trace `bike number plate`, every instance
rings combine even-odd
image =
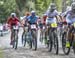
[[[45,26],[43,26],[43,29],[45,29]]]
[[[36,25],[31,25],[31,29],[36,29]]]
[[[53,23],[52,22],[51,27],[57,27],[57,23]]]
[[[20,28],[17,26],[12,26],[14,27],[12,28],[16,30]]]
[[[3,30],[3,26],[0,26],[0,30]]]

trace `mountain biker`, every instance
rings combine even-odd
[[[60,15],[63,23],[66,24],[66,19],[65,18],[67,14],[71,11],[71,7],[69,6],[67,6],[66,11],[62,13],[60,14],[62,15]]]
[[[23,18],[22,22],[24,27],[25,27],[26,23],[27,25],[27,20],[29,19],[27,19],[30,15],[30,13],[28,12],[26,12],[24,17]],[[23,27],[24,32],[25,30]]]
[[[27,18],[28,20],[28,22],[31,26],[33,24],[37,24],[38,17],[37,16],[35,11],[33,11],[35,10],[31,11],[31,15]]]
[[[67,33],[67,37],[68,39],[72,39],[72,35],[70,34],[73,34],[74,31],[75,33],[74,29],[75,31],[74,26],[75,25],[71,25],[75,22],[75,3],[74,1],[71,5],[71,9],[66,11],[66,12],[63,16],[65,20],[62,22],[64,22],[68,25],[67,28],[68,26],[67,31],[69,31],[68,35]],[[71,41],[72,40],[70,40],[70,41]],[[67,45],[67,44],[66,43],[66,45]]]
[[[75,22],[75,3],[74,1],[71,5],[70,11],[68,8],[66,11],[62,16],[63,16],[65,20],[62,22],[66,22],[67,24],[71,24]]]
[[[46,14],[47,14],[46,25],[49,25],[49,27],[51,23],[57,23],[58,21],[58,16],[57,18],[58,14],[58,11],[56,9],[55,3],[51,3],[50,5],[50,9],[49,10]],[[49,29],[48,27],[46,30],[45,36],[46,36],[48,35]],[[48,39],[46,37],[44,38]]]
[[[42,20],[43,18],[43,25],[45,25],[46,24],[47,14],[44,14]]]
[[[67,12],[63,15],[65,18],[67,23],[71,23],[75,22],[75,2],[71,4],[71,9],[66,11]]]
[[[19,21],[20,22],[17,16],[16,17],[16,13],[11,13],[10,17],[7,19],[7,23],[10,27],[11,33],[11,40],[10,45],[12,45],[13,38],[12,37],[12,26],[15,25],[19,25]]]
[[[38,21],[38,16],[36,15],[36,12],[33,10],[33,11],[31,11],[31,15],[27,18],[28,19],[28,23],[29,23],[29,31],[30,31],[32,38],[31,40],[34,40],[32,42],[34,47],[35,46],[35,50],[37,50],[37,27],[38,27],[37,22]],[[34,42],[34,43],[33,42]],[[32,45],[31,45],[32,46]],[[32,48],[32,47],[31,47]]]
[[[24,17],[23,18],[23,22],[24,26],[27,20],[27,17],[31,15],[30,14],[29,12],[26,12]]]
[[[51,3],[50,8],[50,9],[47,15],[48,17],[47,21],[46,19],[46,24],[49,23],[56,23],[57,19],[58,11],[57,13],[56,7],[54,3]]]
[[[38,17],[38,22],[37,20],[38,28],[42,29],[43,25],[42,21],[40,17]]]
[[[56,9],[55,3],[51,3],[50,8],[50,9],[47,13],[47,15],[46,24],[57,23],[58,19],[57,15],[58,17],[58,11]]]

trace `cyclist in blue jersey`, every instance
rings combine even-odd
[[[31,11],[31,14],[28,18],[29,25],[30,24],[37,24],[38,17],[37,16],[35,12],[36,11]]]
[[[37,29],[38,25],[37,24],[38,18],[35,11],[31,11],[31,15],[28,17],[29,29],[30,32],[32,37],[31,44],[31,49],[34,45],[36,51],[37,49]]]

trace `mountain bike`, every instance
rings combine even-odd
[[[57,24],[56,23],[52,23],[51,25],[50,23],[49,30],[49,39],[48,43],[49,47],[47,48],[49,48],[49,52],[53,51],[52,50],[53,45],[54,47],[55,53],[58,54],[59,50],[58,40],[58,36],[57,33],[58,35],[57,30]]]
[[[14,25],[13,27],[12,25],[12,30],[13,42],[13,48],[17,49],[18,43],[18,36],[19,26]]]
[[[62,46],[63,52],[66,54],[64,55],[68,55],[70,52],[71,48],[71,46],[75,54],[75,33],[74,29],[75,31],[74,25],[70,25],[66,27],[70,29],[64,30],[64,31],[62,35]]]
[[[27,24],[24,29],[26,30],[23,32],[22,38],[22,42],[23,46],[27,45],[25,44],[28,43],[31,49],[31,43],[32,45],[31,40],[31,31],[30,33],[29,28]]]
[[[37,34],[36,27],[37,29],[36,24],[31,24],[30,27],[32,39],[32,43],[31,46],[34,47],[34,50],[37,50]]]

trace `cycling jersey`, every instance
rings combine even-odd
[[[56,18],[54,17],[58,15],[58,13],[55,9],[53,12],[48,11],[50,12],[47,14],[48,17],[46,21],[46,24],[51,23],[56,23]]]
[[[49,17],[54,17],[58,15],[58,12],[55,10],[52,12],[49,11],[47,15]]]
[[[32,17],[34,16],[29,16],[28,18],[28,22],[31,24],[37,23],[38,17],[36,16]]]
[[[19,20],[18,19],[17,17],[13,18],[10,17],[7,22],[10,26],[14,25],[18,25]]]
[[[26,20],[28,19],[28,16],[24,16],[23,19]]]
[[[71,10],[65,13],[66,17],[66,21],[67,23],[71,23],[75,22],[75,12],[74,14]]]
[[[40,29],[41,28],[42,29],[43,28],[43,24],[41,19],[38,19],[37,23]]]
[[[44,16],[43,19],[43,24],[45,25],[47,17],[48,16]]]

